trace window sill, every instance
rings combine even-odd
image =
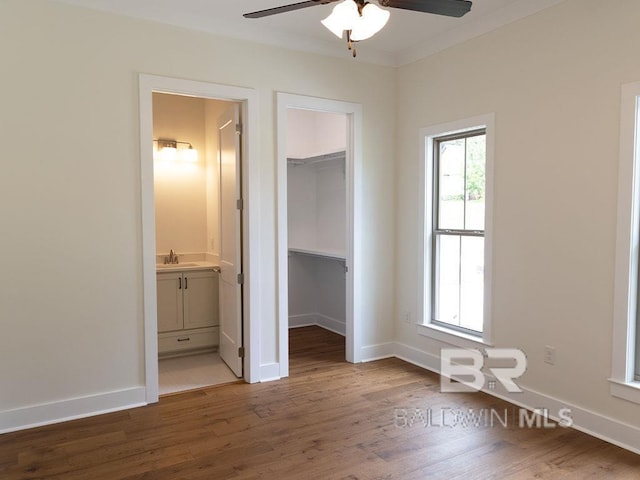
[[[490,347],[494,344],[484,340],[480,337],[473,336],[462,332],[431,324],[427,324],[421,325],[417,325],[417,330],[419,334],[459,348],[475,348]]]
[[[636,381],[625,382],[613,379],[609,379],[610,385],[610,392],[612,396],[620,398],[635,403],[640,404],[640,382]]]

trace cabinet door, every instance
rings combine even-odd
[[[179,330],[183,328],[183,282],[182,273],[169,272],[157,274],[157,304],[158,332],[163,332]]]
[[[218,325],[218,274],[212,271],[197,271],[193,272],[184,272],[183,298],[184,300],[184,329],[208,327]]]

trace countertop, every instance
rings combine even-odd
[[[156,273],[178,271],[187,271],[206,270],[210,270],[219,269],[218,265],[214,263],[206,261],[192,261],[188,262],[174,264],[156,264]]]

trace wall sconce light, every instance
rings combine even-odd
[[[187,142],[178,141],[170,139],[156,139],[157,145],[158,159],[167,162],[181,161],[188,162],[198,162],[198,153],[196,149],[194,149],[191,143]],[[179,145],[187,145],[184,147],[178,148]]]

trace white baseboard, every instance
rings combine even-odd
[[[289,328],[296,328],[317,325],[317,320],[315,314],[300,314],[294,315],[289,316]]]
[[[289,328],[295,328],[309,326],[318,326],[343,336],[346,336],[346,323],[342,321],[317,313],[313,313],[309,314],[289,315]]]
[[[401,343],[395,343],[395,357],[403,360],[436,373],[440,374],[440,358],[437,356],[420,350]]]
[[[280,369],[280,363],[274,362],[275,363],[264,364],[260,366],[260,382],[263,382],[277,380],[281,378]]]
[[[321,314],[316,314],[317,320],[317,325],[325,329],[333,332],[338,334],[342,336],[346,336],[346,323]]]
[[[146,405],[145,396],[145,387],[136,387],[128,389],[76,398],[0,412],[0,434],[72,420]]]
[[[573,422],[572,428],[636,453],[640,455],[640,428],[628,425],[619,421],[577,406],[573,404],[527,388],[523,385],[519,385],[523,392],[519,393],[511,393],[499,388],[493,389],[483,388],[483,392],[502,399],[517,406],[530,410],[545,409],[549,412],[549,417],[557,421],[558,419],[554,412],[558,412],[563,408],[570,409]],[[395,343],[395,356],[403,360],[431,371],[440,374],[440,358],[436,355],[419,350],[401,343]]]
[[[520,385],[524,392],[519,393],[497,392],[486,389],[482,391],[529,410],[540,409],[547,409],[550,413],[550,418],[557,420],[555,413],[564,408],[570,409],[573,422],[572,428],[631,451],[640,455],[640,429],[623,423],[619,421],[602,415],[547,395],[532,390]]]
[[[365,346],[361,348],[361,354],[362,362],[366,362],[389,358],[396,356],[395,351],[396,344],[391,342],[387,343]]]

